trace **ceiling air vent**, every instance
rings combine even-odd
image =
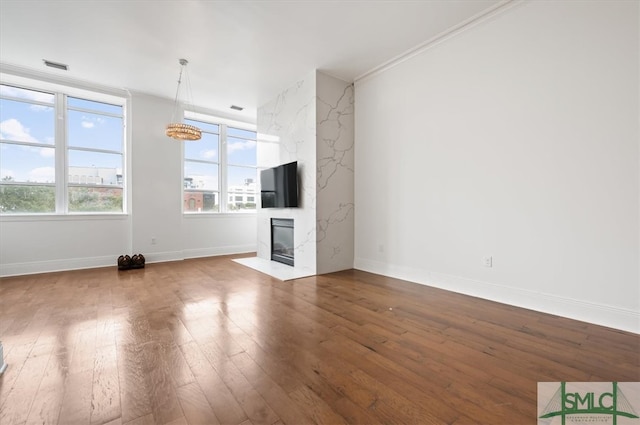
[[[68,65],[54,62],[43,59],[43,61],[46,66],[62,70],[67,71],[68,69]]]
[[[234,110],[241,111],[245,108],[235,105],[231,105],[230,108]]]

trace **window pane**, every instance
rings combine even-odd
[[[188,119],[184,119],[184,123],[195,126],[199,128],[203,131],[219,134],[219,125]]]
[[[255,140],[248,140],[229,137],[227,144],[227,158],[229,164],[240,165],[245,165],[256,166],[256,146],[257,144]]]
[[[254,210],[256,207],[255,199],[256,193],[256,182],[257,170],[253,168],[243,167],[238,167],[228,166],[228,192],[230,201],[228,207],[229,211],[240,210]]]
[[[0,184],[0,213],[5,214],[32,213],[51,213],[55,212],[55,188],[51,186],[8,185]]]
[[[198,141],[194,141],[184,142],[185,155],[185,159],[196,159],[214,162],[218,162],[219,158],[218,154],[219,150],[219,136],[217,135],[206,133],[202,133],[202,138]]]
[[[69,149],[69,166],[68,170],[69,178],[69,183],[84,184],[113,185],[122,185],[122,155],[118,154],[110,154],[82,151]]]
[[[185,161],[184,168],[184,184],[185,190],[190,189],[205,189],[213,191],[218,191],[218,164],[207,164]]]
[[[255,131],[245,130],[229,127],[227,129],[227,136],[230,137],[234,137],[248,139],[254,139],[254,141],[257,137],[256,138],[257,133]]]
[[[22,182],[55,183],[55,149],[53,148],[18,145],[6,143],[0,143],[0,178],[5,181]]]
[[[25,89],[6,85],[0,85],[0,96],[4,96],[17,98],[51,104],[54,105],[55,94],[38,91]]]
[[[54,134],[55,116],[53,107],[46,106],[4,99],[0,99],[0,137],[4,140],[8,140],[32,143],[49,144],[54,145]]]
[[[68,108],[77,108],[93,110],[97,112],[102,112],[123,116],[123,107],[119,105],[113,105],[101,102],[91,101],[89,100],[71,97],[67,97],[67,104]]]
[[[218,192],[208,191],[185,190],[184,195],[184,212],[215,212],[219,211]]]
[[[69,111],[68,118],[68,145],[74,147],[82,147],[118,151],[123,151],[123,119],[119,118],[102,115],[76,111]]]
[[[86,187],[68,187],[69,207],[69,212],[122,212],[123,208],[123,192],[122,188]]]

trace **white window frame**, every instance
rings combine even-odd
[[[186,191],[183,183],[182,186],[182,210],[183,214],[192,215],[211,214],[215,214],[219,213],[222,206],[220,182],[220,158],[216,161],[209,161],[200,159],[186,158],[186,151],[183,143],[182,147],[182,181],[184,184],[185,178],[185,165],[187,161],[199,164],[207,164],[211,166],[217,165],[218,169],[218,189],[216,190],[204,189],[200,191],[209,193],[212,192],[217,194],[218,198],[218,211],[197,211],[185,210],[185,195]],[[214,122],[206,121],[199,119],[198,121],[218,126],[218,131],[214,133],[212,131],[202,130],[203,133],[211,134],[215,134],[218,136],[218,144],[216,147],[218,158],[220,155],[220,148],[222,136],[221,133],[221,126]],[[198,141],[185,141],[184,143],[198,143]],[[185,119],[192,119],[187,116],[185,111]]]
[[[86,214],[87,212],[68,212],[69,204],[68,195],[70,187],[105,188],[109,189],[116,188],[122,188],[122,197],[123,207],[122,211],[116,212],[96,212],[100,214],[107,214],[112,213],[117,214],[121,214],[125,212],[126,193],[124,185],[124,176],[126,168],[126,163],[125,148],[126,144],[125,115],[126,105],[114,105],[122,107],[122,115],[76,107],[70,107],[67,101],[69,97],[101,103],[110,103],[99,100],[84,97],[65,95],[59,96],[64,98],[64,127],[67,128],[68,124],[68,111],[85,112],[89,114],[99,115],[107,117],[122,118],[123,126],[122,130],[123,134],[123,143],[120,151],[99,148],[85,147],[70,147],[68,141],[68,137],[64,136],[65,152],[65,167],[66,171],[65,192],[64,190],[65,201],[64,210],[70,214]],[[122,175],[122,184],[118,185],[90,184],[88,180],[84,181],[80,180],[78,183],[69,181],[69,168],[68,160],[70,156],[70,151],[78,151],[98,153],[121,155],[122,159],[121,169]]]
[[[229,209],[229,200],[227,172],[228,168],[227,147],[227,128],[230,127],[242,130],[257,132],[256,125],[217,116],[214,114],[199,112],[191,110],[184,110],[184,118],[192,120],[199,121],[219,126],[218,155],[218,184],[219,204],[218,211],[207,211],[197,212],[184,210],[184,184],[182,186],[182,197],[181,202],[184,215],[192,216],[230,214],[228,215],[249,214],[255,214],[257,210],[258,205],[256,201],[256,209],[252,210],[238,211],[233,211]],[[184,182],[184,165],[186,160],[183,148],[182,157],[182,181]],[[258,166],[230,165],[238,167],[255,168],[257,177]],[[259,192],[256,186],[256,200]],[[199,143],[187,141],[183,143]]]
[[[27,90],[44,92],[54,94],[54,144],[45,146],[55,149],[55,212],[37,213],[23,212],[0,215],[4,219],[27,216],[75,216],[98,215],[128,215],[128,177],[129,173],[128,144],[128,97],[121,93],[112,93],[107,89],[98,89],[94,90],[90,87],[82,88],[51,81],[36,79],[13,74],[0,73],[0,84]],[[68,160],[69,152],[67,137],[68,116],[67,111],[67,101],[68,97],[120,106],[122,107],[123,135],[122,152],[116,152],[122,154],[122,184],[108,187],[122,189],[122,211],[69,212],[68,202],[69,172]],[[99,152],[103,150],[87,148],[82,150]],[[37,104],[37,102],[29,101],[29,103]],[[88,111],[95,114],[97,111]],[[113,150],[105,153],[114,153]],[[90,187],[99,187],[94,184]],[[25,99],[16,99],[22,101]]]

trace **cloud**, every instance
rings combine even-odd
[[[55,157],[55,149],[51,148],[40,148],[39,150],[40,156],[45,157]]]
[[[89,129],[94,128],[96,124],[102,125],[106,122],[104,118],[98,117],[92,117],[82,116],[81,126],[84,128]]]
[[[247,141],[229,143],[227,147],[227,150],[229,154],[231,154],[237,151],[247,150],[255,148],[256,144],[256,141],[250,140],[245,140]]]
[[[53,103],[54,98],[53,94],[49,93],[23,89],[18,89],[18,88],[5,85],[1,85],[0,88],[0,94],[4,96],[19,98],[24,99],[37,101],[45,103]],[[38,106],[37,104],[32,106]]]
[[[53,109],[52,107],[41,105],[31,104],[33,105],[30,105],[29,109],[37,112],[42,111],[48,111]]]
[[[201,156],[206,159],[211,159],[216,157],[217,153],[218,152],[214,149],[210,149],[210,150],[203,151],[201,152]]]
[[[55,180],[55,171],[54,167],[39,167],[31,170],[29,174],[28,180],[32,182],[47,183],[53,183]]]
[[[11,118],[4,121],[0,122],[0,137],[4,139],[15,141],[27,142],[36,143],[40,143],[37,139],[30,134],[30,129],[24,126],[21,122],[14,118]]]

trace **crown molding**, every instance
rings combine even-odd
[[[505,12],[518,5],[525,3],[525,0],[504,0],[491,7],[451,27],[420,44],[414,47],[358,76],[354,79],[354,83],[358,83],[388,70],[404,62],[449,39],[454,37],[467,30],[496,16]]]

